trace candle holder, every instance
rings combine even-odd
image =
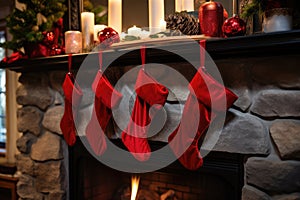
[[[82,33],[79,31],[66,31],[65,34],[65,50],[66,54],[73,53],[81,53],[82,51]]]

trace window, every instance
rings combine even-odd
[[[21,135],[18,132],[16,124],[17,124],[17,118],[16,114],[17,112],[16,93],[15,93],[18,83],[18,74],[9,70],[0,69],[0,162],[15,163],[15,154],[17,153],[16,142],[17,138]],[[0,27],[0,38],[1,42],[6,40],[6,32],[5,27]],[[7,55],[7,50],[0,48],[0,61]]]
[[[0,148],[5,148],[6,140],[6,77],[5,70],[1,69],[0,70]],[[2,31],[0,31],[0,41],[1,43],[5,41],[5,33],[2,29]],[[1,48],[0,49],[0,60],[2,60],[5,56],[5,49]]]

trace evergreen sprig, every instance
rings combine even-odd
[[[252,2],[245,5],[245,6],[242,11],[241,16],[242,18],[246,18],[254,15],[255,14],[261,14],[264,10],[265,6],[264,8],[265,0],[252,0]]]
[[[6,19],[7,26],[12,36],[12,40],[4,43],[0,44],[0,46],[9,49],[16,50],[20,50],[26,43],[31,42],[39,42],[43,40],[43,31],[52,31],[53,23],[57,22],[59,18],[63,17],[64,14],[67,9],[65,5],[65,0],[18,0],[19,3],[24,3],[26,8],[22,10],[15,8],[12,12]]]
[[[266,10],[274,8],[282,7],[286,7],[287,5],[287,0],[252,0],[251,3],[246,4],[244,8],[242,9],[241,16],[243,18],[245,18],[253,16],[255,14],[259,14],[259,15],[263,14]]]
[[[108,19],[107,12],[107,8],[101,5],[99,5],[95,6],[90,0],[83,0],[83,3],[84,11],[92,12],[95,13],[95,24],[107,24]]]

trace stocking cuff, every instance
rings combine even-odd
[[[92,86],[93,91],[94,91],[97,98],[99,98],[102,103],[107,107],[111,109],[112,108],[116,106],[120,101],[123,95],[113,88],[113,87],[104,75],[99,71],[98,72]]]
[[[216,111],[223,111],[228,109],[236,101],[237,97],[234,93],[218,82],[201,68],[200,68],[190,83],[189,88],[194,91],[195,94],[199,101],[200,101],[206,106],[210,108],[211,108],[211,102],[213,99],[214,103],[214,108],[212,108]],[[210,91],[208,88],[209,85]]]
[[[139,97],[140,97],[150,105],[158,104],[163,105],[165,104],[168,95],[168,91],[167,88],[159,83],[153,78],[147,74],[144,70],[140,70],[139,74],[138,75],[135,87],[136,92]]]
[[[66,99],[70,102],[71,102],[73,106],[76,106],[80,104],[82,96],[82,91],[76,81],[73,75],[74,74],[69,73],[67,74],[66,75],[62,86],[63,88],[64,94]]]

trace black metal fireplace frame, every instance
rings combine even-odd
[[[203,173],[208,173],[220,176],[226,180],[230,183],[233,189],[231,197],[230,195],[230,200],[241,200],[241,191],[244,184],[244,165],[243,167],[244,160],[244,156],[240,154],[236,154],[221,152],[210,152],[204,159],[204,165],[196,172]],[[79,162],[83,159],[95,159],[87,150],[84,146],[81,140],[78,137],[76,144],[68,149],[69,151],[69,192],[70,200],[80,200],[84,199],[82,190],[84,174],[80,168]],[[162,172],[179,172],[190,173],[177,161],[176,161],[170,165],[166,168],[158,171]],[[162,147],[163,143],[157,142],[150,142],[150,145],[153,149]],[[113,141],[117,145],[121,147],[122,145],[122,141],[118,139]],[[227,196],[224,200],[228,200]]]

